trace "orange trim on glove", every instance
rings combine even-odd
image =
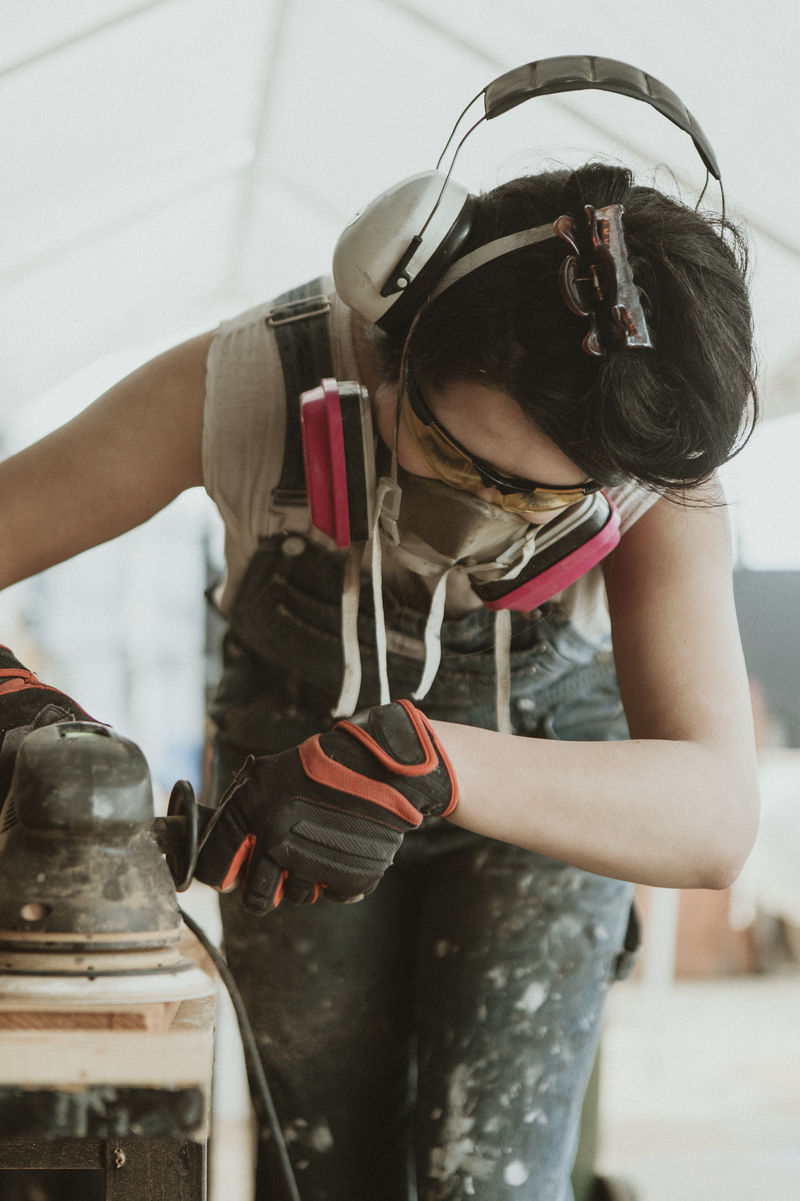
[[[366,746],[377,760],[390,770],[408,777],[425,775],[434,770],[438,763],[437,749],[434,743],[433,734],[423,714],[405,699],[396,702],[405,709],[413,725],[425,756],[422,762],[417,764],[408,764],[395,759],[373,739],[371,735],[361,727],[347,720],[339,721],[334,728],[344,728]]]
[[[389,769],[407,777],[414,777],[424,775],[435,769],[439,758],[447,772],[450,781],[452,797],[451,802],[441,816],[448,816],[457,806],[459,799],[458,781],[451,762],[445,750],[438,741],[428,718],[408,700],[400,699],[397,703],[405,709],[426,755],[421,764],[410,764],[401,763],[394,759],[361,727],[347,720],[339,721],[334,728],[344,728],[365,745],[379,762]]]
[[[219,887],[221,892],[230,891],[236,886],[243,867],[248,866],[256,843],[256,835],[251,833],[245,837],[231,860],[227,871]]]
[[[21,666],[20,667],[0,668],[0,678],[5,680],[0,686],[0,694],[18,691],[29,687],[46,688],[51,687],[42,684],[33,672]]]
[[[324,786],[333,788],[345,794],[359,797],[395,814],[408,824],[416,827],[422,823],[423,817],[419,810],[398,791],[390,786],[371,779],[347,767],[328,758],[322,749],[319,735],[314,735],[298,747],[302,767],[309,778]],[[369,739],[366,744],[372,749],[372,743]]]
[[[277,909],[283,899],[284,895],[286,881],[288,877],[288,870],[282,871],[272,899],[273,908]]]
[[[26,668],[25,667],[0,668],[0,696],[7,695],[31,689],[54,693],[80,710],[85,716],[87,720],[94,721],[80,706],[65,695],[63,691],[54,686],[42,683],[36,674]]]

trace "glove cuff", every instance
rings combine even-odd
[[[376,707],[338,723],[333,729],[346,731],[370,752],[377,764],[388,773],[393,783],[424,817],[436,815],[448,816],[458,804],[458,784],[453,767],[428,718],[407,699]],[[320,740],[324,747],[325,735]]]

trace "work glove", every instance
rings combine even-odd
[[[427,719],[410,701],[403,700],[369,709],[364,714],[337,723],[329,732],[311,737],[297,747],[275,755],[247,758],[202,834],[196,878],[224,892],[241,885],[245,909],[263,915],[277,907],[283,898],[295,903],[314,903],[323,890],[328,898],[342,902],[356,901],[374,890],[392,862],[406,832],[419,826],[426,816],[450,814],[459,800],[454,772]]]
[[[22,665],[9,648],[0,645],[0,802],[5,796],[9,787],[18,748],[23,739],[31,730],[60,721],[76,719],[94,721],[72,698],[57,689],[41,683],[36,675]]]

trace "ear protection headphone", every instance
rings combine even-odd
[[[714,151],[698,123],[673,91],[647,73],[618,60],[588,56],[560,56],[525,64],[495,79],[473,98],[460,115],[447,142],[435,170],[413,176],[384,192],[358,213],[339,238],[334,251],[333,274],[337,292],[347,305],[385,330],[408,324],[435,286],[441,292],[444,274],[459,260],[459,252],[470,232],[476,199],[450,176],[456,157],[466,138],[480,125],[537,96],[591,89],[610,91],[648,103],[691,137],[708,173],[722,185]],[[487,244],[468,266],[469,271],[526,243],[524,233]],[[457,146],[446,174],[438,169],[466,113],[482,95],[484,114],[469,127]]]
[[[384,329],[408,325],[425,300],[490,260],[547,237],[550,226],[540,226],[496,239],[460,257],[459,252],[470,234],[476,199],[450,176],[456,156],[467,137],[481,124],[536,96],[588,89],[616,92],[650,104],[691,137],[707,171],[722,185],[714,152],[699,125],[674,92],[645,72],[613,59],[567,55],[526,64],[495,79],[467,105],[454,126],[436,169],[404,180],[372,201],[342,233],[334,251],[333,272],[338,294],[350,308]],[[301,416],[307,489],[313,525],[327,533],[341,548],[369,537],[373,514],[375,475],[369,397],[358,384],[327,379],[301,396]],[[537,552],[519,578],[494,585],[473,586],[487,607],[529,609],[568,586],[606,556],[619,541],[619,518],[611,501],[601,492],[555,519],[537,542]],[[467,111],[483,95],[484,113],[461,137],[446,173],[438,169]]]

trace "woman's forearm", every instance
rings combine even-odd
[[[735,764],[701,744],[684,741],[561,742],[517,737],[446,723],[433,723],[456,769],[461,799],[450,820],[477,833],[522,846],[595,873],[657,886],[722,888],[728,886],[738,874],[751,848],[757,826],[758,794],[754,755],[737,755]]]
[[[118,383],[75,418],[36,443],[0,464],[0,589],[122,534],[149,519],[183,490],[202,483],[201,448],[206,354],[211,335],[201,335],[152,360]]]

